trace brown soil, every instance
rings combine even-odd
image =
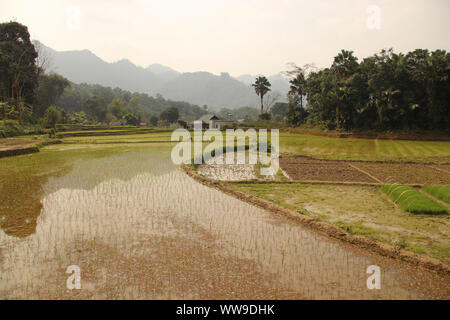
[[[371,182],[376,183],[377,181],[366,175],[342,161],[331,161],[311,159],[307,158],[289,157],[284,157],[280,159],[280,167],[288,174],[291,179],[296,180],[325,181],[359,182]]]
[[[428,184],[441,184],[445,185],[450,184],[450,172],[447,173],[436,169],[429,165],[419,164],[388,163],[383,164],[379,163],[366,163],[360,162],[358,163],[354,163],[355,166],[363,170],[376,177],[380,180],[385,183],[412,184],[419,184],[423,185]]]
[[[450,165],[436,165],[413,163],[366,162],[358,161],[336,161],[315,159],[308,157],[293,156],[280,158],[280,166],[289,176],[292,180],[301,181],[319,182],[368,183],[378,184],[383,183],[392,183],[418,185],[433,184],[441,184],[446,185],[450,184]]]
[[[36,141],[36,140],[27,139],[23,138],[7,138],[3,139],[0,139],[0,151],[4,151],[8,150],[24,148],[30,147],[37,142]]]
[[[447,165],[436,165],[432,167],[437,168],[438,168],[438,170],[442,172],[446,172],[450,173],[450,164],[445,164]]]
[[[7,138],[3,139],[0,139],[0,158],[21,155],[39,152],[39,148],[36,145],[38,141],[29,139],[21,138]],[[38,145],[44,146],[54,144],[58,144],[62,141],[58,140],[49,139],[49,140],[40,141]]]

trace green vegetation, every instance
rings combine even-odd
[[[418,215],[403,211],[390,201],[377,187],[363,186],[333,185],[303,184],[299,183],[285,184],[259,184],[227,183],[228,186],[238,190],[264,199],[298,212],[340,227],[352,234],[363,235],[416,253],[423,254],[446,261],[450,261],[450,248],[448,240],[450,236],[450,220],[447,215]]]
[[[38,79],[38,86],[35,91],[35,97],[33,105],[33,111],[36,116],[43,116],[45,112],[47,107],[51,106],[56,104],[56,100],[61,96],[66,88],[70,86],[70,82],[65,78],[60,75],[54,73],[50,74],[45,74],[41,72]]]
[[[286,115],[288,111],[288,104],[283,102],[276,102],[270,109],[270,113],[272,117],[273,120],[276,121],[280,122],[283,121],[283,120]]]
[[[425,186],[424,185],[423,190],[429,194],[445,202],[450,205],[450,186]]]
[[[189,121],[195,120],[208,112],[204,108],[184,102],[166,100],[160,95],[153,97],[146,94],[134,93],[117,88],[113,89],[97,85],[75,84],[60,75],[54,73],[46,74],[46,69],[51,62],[51,57],[47,56],[38,42],[34,44],[30,41],[30,37],[27,27],[17,22],[0,23],[0,120],[4,120],[0,127],[0,137],[16,136],[36,132],[27,127],[42,125],[42,129],[49,127],[55,132],[57,128],[54,119],[63,124],[100,125],[110,124],[121,125],[157,125],[160,118],[165,121],[165,126],[170,126],[176,123],[179,117]],[[55,106],[49,111],[52,115],[61,114],[49,122],[47,110],[51,106]],[[11,120],[18,123],[10,123]]]
[[[8,117],[13,117],[21,122],[31,114],[34,95],[34,90],[37,85],[40,69],[35,63],[38,56],[34,46],[31,42],[30,35],[26,26],[16,22],[10,22],[8,23],[0,23],[0,100],[2,109],[0,115],[4,120]]]
[[[270,89],[271,85],[267,78],[263,76],[258,76],[260,77],[257,77],[254,84],[252,84],[255,90],[256,94],[260,97],[261,107],[261,111],[260,116],[263,116],[264,112],[264,105],[263,100],[264,96],[272,89]]]
[[[443,50],[431,51],[420,49],[405,54],[395,53],[391,49],[364,59],[359,63],[352,51],[343,50],[335,57],[331,67],[318,71],[308,65],[302,68],[297,67],[289,74],[295,78],[291,82],[291,90],[289,96],[289,109],[287,120],[293,127],[306,122],[317,124],[329,130],[367,130],[374,129],[380,131],[392,129],[413,129],[417,128],[432,130],[441,129],[447,131],[450,127],[450,115],[447,111],[450,91],[450,54]],[[307,109],[302,103],[307,96]]]
[[[55,135],[56,131],[56,123],[60,121],[62,116],[60,111],[54,106],[50,106],[45,112],[45,114],[44,118],[47,125],[51,127],[53,131],[53,135]]]
[[[423,195],[423,194],[410,187],[394,185],[386,185],[380,188],[385,193],[396,203],[404,210],[416,214],[448,214],[448,209],[444,206]]]
[[[171,143],[171,132],[157,132],[149,134],[148,133],[144,134],[134,133],[136,134],[118,135],[90,136],[86,136],[70,137],[62,139],[63,143],[78,144],[126,144],[143,143],[147,143],[162,142]]]
[[[360,139],[346,138],[338,138],[286,133],[280,133],[280,145],[281,153],[286,154],[299,154],[313,156],[319,158],[341,160],[389,161],[440,162],[448,162],[450,155],[450,142],[436,141],[419,141],[397,140]]]
[[[18,120],[0,120],[0,138],[3,138],[24,135],[39,134],[44,133],[40,125],[34,124],[20,124]]]
[[[164,121],[164,120],[168,122],[169,123],[175,123],[179,118],[179,112],[177,108],[173,107],[167,107],[162,111],[160,115],[160,119]]]

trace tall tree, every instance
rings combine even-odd
[[[261,103],[261,116],[264,112],[264,106],[263,101],[264,95],[270,91],[271,84],[265,76],[261,76],[257,77],[254,84],[252,84],[255,90],[256,94],[260,97]]]
[[[33,44],[30,42],[30,35],[26,26],[16,22],[0,23],[0,52],[2,56],[6,56],[9,61],[9,72],[3,76],[1,81],[5,82],[1,87],[5,86],[9,89],[6,97],[10,102],[16,105],[19,115],[19,120],[21,120],[24,106],[26,104],[31,104],[33,100],[34,90],[37,84],[38,78],[38,69],[35,62],[38,55]],[[4,57],[1,60],[5,61]]]
[[[437,98],[439,87],[448,89],[449,65],[450,60],[449,55],[443,50],[437,50],[430,55],[427,50],[417,50],[410,54],[410,59],[414,59],[414,64],[410,65],[410,68],[413,79],[419,82],[422,86],[427,95],[426,107],[427,111],[428,128],[433,130],[434,122],[434,118],[436,117],[435,110],[438,103]],[[448,106],[448,100],[447,102],[447,108]]]
[[[159,119],[168,121],[170,123],[175,123],[179,118],[179,112],[177,108],[175,107],[167,107],[161,112],[160,117],[161,118]]]
[[[297,66],[295,71],[291,73],[294,77],[290,82],[290,89],[288,93],[288,110],[286,116],[287,123],[295,126],[301,124],[305,120],[307,113],[305,110],[303,103],[304,103],[304,97],[306,93],[306,85],[307,83],[305,75],[305,70]]]
[[[97,96],[92,96],[94,97],[89,98],[86,103],[85,105],[86,113],[96,120],[102,122],[104,121],[106,116],[107,110],[105,101],[101,98]]]
[[[70,86],[70,82],[62,76],[57,74],[41,74],[39,77],[39,84],[35,92],[34,106],[34,111],[38,116],[42,116],[48,106],[55,105],[57,99],[62,95],[65,89]]]
[[[356,70],[358,66],[357,57],[353,56],[353,51],[344,50],[340,50],[342,51],[334,58],[334,61],[331,68],[335,71],[337,75],[345,79],[346,79],[352,75]]]
[[[60,120],[61,122],[62,116],[61,112],[57,107],[53,106],[49,106],[45,112],[45,114],[44,118],[47,125],[48,126],[50,126],[53,130],[53,134],[57,133],[56,132],[56,125]]]
[[[6,108],[9,96],[10,88],[10,84],[9,80],[12,76],[11,60],[9,56],[2,54],[2,52],[0,49],[0,106],[2,107],[1,111],[2,119],[6,119]]]

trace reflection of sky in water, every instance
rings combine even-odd
[[[113,247],[126,257],[151,256],[153,252],[151,246],[138,245],[142,239],[177,239],[177,246],[185,246],[187,241],[199,242],[206,241],[198,235],[199,228],[211,236],[217,248],[215,254],[234,259],[248,259],[256,264],[259,272],[274,275],[271,286],[283,286],[294,292],[300,292],[308,298],[372,298],[376,297],[393,298],[405,298],[416,297],[414,292],[407,291],[397,279],[401,276],[394,270],[384,271],[381,291],[367,291],[366,286],[366,268],[375,262],[354,252],[343,246],[255,207],[197,183],[180,171],[174,168],[170,161],[168,153],[155,152],[151,147],[140,152],[131,152],[107,158],[87,160],[77,163],[67,175],[50,179],[44,187],[45,195],[42,200],[43,208],[38,219],[36,233],[24,239],[19,239],[0,233],[1,265],[0,295],[8,297],[27,297],[31,291],[38,291],[47,286],[47,290],[63,290],[42,281],[53,277],[53,272],[62,266],[73,264],[79,255],[73,252],[73,248],[78,243],[98,242],[105,243]],[[82,254],[89,256],[97,253],[88,250]],[[135,289],[137,296],[145,296],[144,292]]]

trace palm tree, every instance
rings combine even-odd
[[[300,71],[294,79],[290,80],[290,87],[289,96],[293,99],[298,99],[300,104],[300,107],[303,108],[303,97],[305,94],[305,87],[307,82],[306,81],[305,76],[303,71]]]
[[[255,90],[256,94],[260,97],[261,101],[261,116],[264,112],[263,99],[264,95],[270,91],[270,87],[271,85],[267,78],[264,76],[259,76],[258,78],[257,76],[255,83],[251,85],[255,88]]]

